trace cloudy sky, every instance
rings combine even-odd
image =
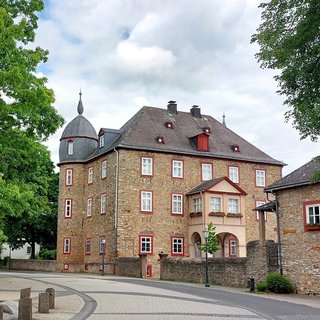
[[[83,93],[84,114],[97,130],[103,127],[118,129],[144,105],[166,108],[168,100],[176,100],[180,111],[189,111],[192,105],[200,105],[202,114],[208,114],[221,121],[224,112],[228,127],[271,156],[288,164],[282,173],[287,174],[318,155],[317,145],[307,140],[300,141],[298,132],[284,121],[284,113],[288,110],[282,105],[283,99],[275,93],[277,89],[273,71],[260,69],[254,55],[258,50],[257,45],[250,44],[250,38],[260,23],[260,12],[258,0],[122,0],[47,0],[45,9],[40,15],[36,44],[50,51],[49,61],[39,69],[48,79],[48,86],[54,89],[56,97],[55,107],[67,122],[75,117],[80,87]],[[47,142],[54,162],[58,163],[58,151],[62,129]]]

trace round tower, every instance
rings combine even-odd
[[[83,226],[83,220],[86,216],[87,195],[85,189],[87,185],[87,180],[88,166],[87,161],[94,153],[98,148],[98,141],[97,134],[93,126],[83,115],[84,110],[81,98],[81,91],[77,109],[78,115],[66,125],[60,140],[59,157],[60,163],[58,164],[60,168],[59,181],[58,226],[57,237],[57,260],[64,265],[62,269],[79,272],[84,264],[83,247],[84,249]]]

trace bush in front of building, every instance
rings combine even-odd
[[[267,292],[265,291],[276,293],[282,293],[286,294],[294,292],[294,288],[288,278],[276,272],[267,275],[265,281],[259,282],[256,284],[257,291],[262,292]]]
[[[56,258],[56,249],[50,250],[45,248],[41,248],[38,255],[38,259],[43,260],[55,260]]]

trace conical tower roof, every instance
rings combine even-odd
[[[68,123],[63,132],[60,140],[60,144],[59,153],[60,163],[65,162],[81,162],[85,160],[96,150],[98,143],[98,139],[97,134],[93,126],[83,115],[84,110],[82,101],[81,97],[82,93],[80,91],[80,97],[77,108],[78,114],[73,120]],[[68,153],[68,145],[71,141],[74,145],[72,154]]]

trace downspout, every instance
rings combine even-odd
[[[116,258],[118,255],[118,214],[119,216],[118,207],[118,193],[119,175],[119,152],[118,152],[115,147],[113,150],[115,151],[116,155],[116,168],[115,187],[115,240]]]
[[[281,237],[280,222],[280,218],[278,202],[277,195],[274,191],[271,191],[275,198],[275,210],[276,211],[272,210],[276,215],[277,228],[278,246],[279,255],[278,259],[279,263],[279,270],[281,275],[283,275],[282,255],[282,250]],[[269,201],[268,196],[268,191],[267,194],[267,198]]]

